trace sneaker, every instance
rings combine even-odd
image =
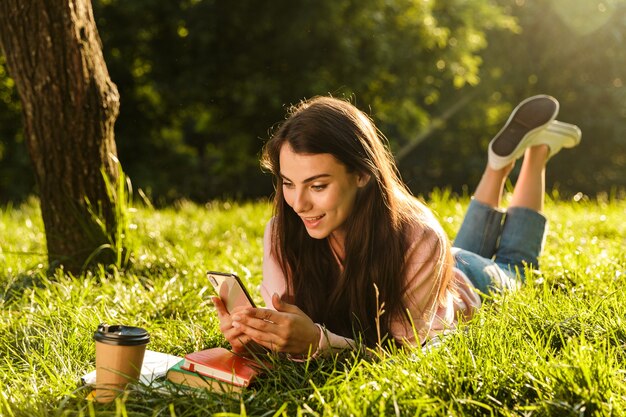
[[[563,148],[572,148],[578,145],[581,141],[582,133],[579,127],[575,125],[554,120],[555,121],[550,122],[546,128],[538,132],[533,138],[530,146],[534,146],[544,144],[548,145],[550,151],[548,159],[555,155],[557,153]]]
[[[548,124],[554,120],[559,110],[559,102],[554,98],[547,95],[537,95],[524,100],[515,108],[504,126],[492,140],[489,144],[488,153],[488,163],[490,167],[497,170],[502,168],[521,157],[538,132],[545,128]]]

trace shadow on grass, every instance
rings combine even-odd
[[[0,290],[2,291],[0,295],[0,304],[9,305],[19,300],[23,297],[26,290],[33,288],[41,288],[44,286],[47,279],[46,271],[38,269],[30,269],[30,270],[16,274],[17,275],[8,274],[0,284]]]

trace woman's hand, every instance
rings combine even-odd
[[[242,311],[233,312],[231,316],[233,328],[247,337],[260,345],[273,351],[304,355],[315,352],[318,346],[320,337],[320,330],[306,314],[296,306],[282,301],[277,293],[272,296],[272,304],[276,310],[253,308],[246,308]]]
[[[219,321],[220,321],[220,330],[231,345],[233,353],[244,353],[248,351],[247,345],[251,342],[251,338],[238,329],[232,326],[232,315],[227,310],[221,298],[217,297],[211,297],[213,303],[216,309]],[[232,311],[233,315],[246,309],[246,307],[237,307]]]

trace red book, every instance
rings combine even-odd
[[[223,381],[238,386],[245,387],[249,385],[255,377],[261,370],[258,363],[253,360],[242,357],[224,348],[210,348],[204,350],[186,354],[181,368],[188,371],[193,372]]]

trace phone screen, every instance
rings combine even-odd
[[[238,276],[232,273],[228,273],[209,271],[207,274],[209,280],[216,292],[224,303],[229,313],[235,308],[241,306],[256,307],[248,292]]]

